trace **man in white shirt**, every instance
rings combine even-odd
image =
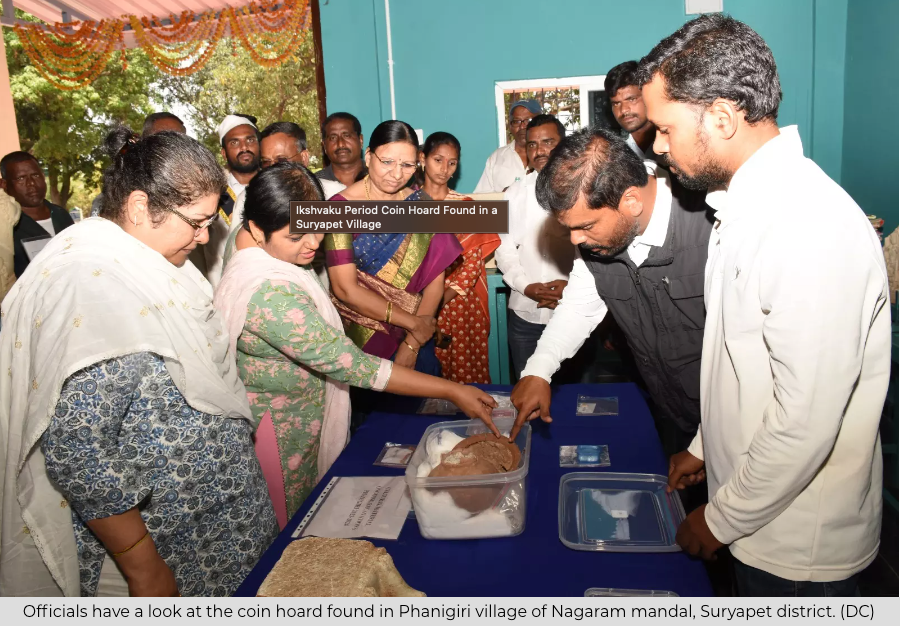
[[[504,195],[509,202],[509,233],[500,235],[501,244],[495,253],[498,268],[512,291],[508,306],[510,310],[508,336],[514,372],[518,377],[533,352],[544,328],[551,318],[565,286],[576,252],[565,231],[553,217],[538,204],[535,194],[535,183],[538,173],[547,162],[551,152],[565,135],[565,128],[554,116],[540,115],[531,120],[527,128],[527,146],[529,163],[534,170],[521,181],[514,183]]]
[[[665,452],[670,455],[687,449],[700,423],[700,361],[705,313],[703,299],[703,276],[712,221],[702,193],[689,191],[670,181],[668,173],[651,161],[642,161],[617,134],[600,127],[579,131],[560,142],[536,181],[537,202],[569,231],[572,243],[581,248],[581,257],[576,259],[561,300],[511,396],[520,413],[514,433],[525,420],[540,417],[549,422],[550,382],[564,360],[572,358],[609,311],[626,337],[653,404],[653,413]]]
[[[738,591],[743,595],[853,595],[859,573],[876,557],[879,545],[882,499],[882,466],[879,422],[890,375],[890,326],[886,270],[876,234],[855,202],[804,154],[796,126],[779,130],[776,122],[781,93],[774,57],[762,38],[746,25],[718,13],[694,19],[655,47],[641,62],[639,77],[649,116],[659,130],[654,150],[666,155],[672,171],[686,186],[714,189],[707,201],[716,211],[705,278],[706,317],[701,374],[701,430],[687,451],[672,458],[668,484],[675,489],[698,481],[705,470],[710,503],[690,514],[678,530],[677,541],[686,551],[709,558],[719,546],[728,545],[734,558]]]
[[[653,150],[656,127],[648,119],[640,88],[636,80],[637,62],[632,60],[621,63],[610,69],[604,81],[604,88],[609,98],[612,113],[617,123],[626,133],[626,144],[642,159],[658,160],[658,156]]]
[[[260,160],[261,170],[280,163],[297,162],[308,168],[310,159],[305,129],[292,122],[273,122],[260,133]],[[324,245],[317,250],[312,266],[316,273],[328,290],[329,282],[325,260]],[[343,190],[345,186],[340,182],[323,178],[316,178],[323,188],[325,200]],[[231,231],[240,227],[243,216],[243,209],[247,193],[247,189],[239,196],[235,206],[231,227]]]
[[[512,104],[509,110],[509,128],[514,137],[512,142],[495,150],[487,160],[483,173],[474,191],[475,194],[504,192],[515,182],[525,178],[528,161],[526,151],[526,129],[531,119],[542,112],[541,105],[534,99],[520,100]]]
[[[216,287],[220,281],[224,265],[223,258],[228,236],[230,232],[235,205],[249,183],[259,170],[259,132],[254,117],[241,114],[232,114],[225,117],[216,130],[222,146],[222,155],[226,162],[226,179],[227,185],[220,198],[219,207],[219,218],[209,228],[209,242],[202,246],[198,246],[190,258],[204,274],[209,282]]]

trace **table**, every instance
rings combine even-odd
[[[712,588],[702,563],[682,553],[644,554],[585,552],[568,549],[558,539],[557,509],[560,477],[572,469],[558,467],[558,445],[593,443],[608,445],[612,466],[597,471],[634,472],[665,474],[668,466],[648,409],[636,385],[631,384],[567,385],[555,389],[550,413],[556,418],[551,425],[533,421],[531,462],[527,486],[526,529],[515,538],[445,541],[423,539],[414,519],[408,519],[397,541],[371,540],[377,546],[386,548],[407,583],[430,596],[481,597],[516,597],[520,596],[579,597],[591,586],[672,591],[682,596],[712,596]],[[413,413],[420,400],[398,399],[391,413],[373,413],[356,434],[328,473],[235,593],[239,596],[253,596],[290,541],[290,535],[332,476],[401,475],[402,470],[372,466],[385,441],[417,445],[427,425],[454,418],[420,416]],[[577,394],[619,397],[619,416],[585,417],[574,416]],[[446,566],[467,568],[462,575],[446,576]],[[489,390],[510,390],[510,386],[483,386]]]

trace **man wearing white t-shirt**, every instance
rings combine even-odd
[[[891,368],[890,318],[886,269],[877,236],[857,204],[812,161],[804,157],[797,127],[779,129],[776,122],[782,92],[773,55],[761,37],[746,25],[719,13],[695,19],[658,44],[641,62],[638,75],[649,117],[658,130],[654,149],[665,156],[673,174],[687,187],[712,190],[706,201],[716,211],[705,275],[706,320],[701,364],[701,428],[688,450],[671,458],[669,488],[682,488],[707,477],[710,503],[688,515],[675,539],[687,552],[708,558],[726,544],[734,557],[738,591],[745,596],[854,596],[859,574],[876,557],[881,536],[882,466],[879,425]]]

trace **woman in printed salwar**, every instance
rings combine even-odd
[[[256,436],[256,450],[266,478],[278,521],[282,528],[334,462],[348,441],[350,412],[349,386],[407,395],[444,398],[452,401],[471,417],[477,417],[490,424],[491,397],[482,391],[416,372],[380,357],[365,353],[344,333],[339,313],[310,265],[324,235],[290,233],[290,200],[324,200],[318,179],[299,163],[281,163],[261,171],[248,186],[243,222],[214,301],[225,318],[241,377],[247,389],[250,405],[259,424]]]
[[[0,595],[66,595],[231,596],[277,534],[277,524],[252,441],[252,415],[222,320],[212,306],[212,288],[187,259],[191,251],[208,240],[207,228],[217,217],[217,201],[226,180],[212,153],[188,136],[168,131],[137,140],[123,128],[108,138],[113,163],[103,176],[103,211],[54,237],[18,280],[3,303],[4,320],[0,337],[0,431],[9,434],[0,451],[0,484],[2,488],[2,557],[0,561]]]

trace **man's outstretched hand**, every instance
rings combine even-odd
[[[525,421],[530,421],[539,417],[545,422],[553,422],[550,413],[551,392],[549,383],[540,377],[534,376],[525,376],[515,386],[511,394],[511,400],[518,412],[517,418],[510,434],[510,440],[515,438]]]

